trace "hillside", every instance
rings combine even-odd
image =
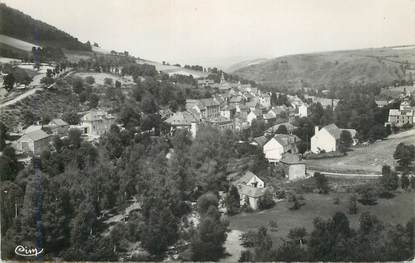
[[[208,73],[206,72],[198,71],[182,67],[171,65],[164,65],[161,63],[153,61],[142,59],[138,59],[137,58],[136,63],[141,64],[147,64],[155,66],[157,71],[159,71],[163,72],[167,74],[176,74],[187,75],[191,75],[195,78],[200,78],[207,77]]]
[[[19,39],[19,40],[37,44],[43,47],[48,46],[50,47],[61,48],[72,50],[77,50],[90,51],[91,47],[81,42],[76,38],[56,28],[41,21],[33,19],[33,18],[15,9],[9,7],[4,4],[0,4],[0,34]]]
[[[306,87],[319,88],[360,83],[374,83],[389,84],[395,80],[408,79],[410,74],[409,69],[415,69],[415,46],[404,46],[400,47],[377,48],[345,51],[339,51],[315,53],[284,56],[268,60],[267,61],[237,69],[231,72],[243,78],[249,79],[270,87]]]
[[[260,59],[255,59],[242,61],[237,63],[233,64],[225,69],[224,71],[230,73],[246,67],[258,64],[263,63],[267,61],[267,59],[263,58],[258,58]]]

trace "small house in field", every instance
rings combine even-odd
[[[268,189],[265,186],[265,182],[253,173],[247,170],[239,179],[235,180],[232,184],[236,186],[238,190],[240,197],[240,206],[248,205],[254,210],[258,209],[259,198],[263,197]]]
[[[49,145],[51,137],[51,136],[41,129],[37,130],[25,133],[24,135],[17,140],[14,146],[17,152],[21,152],[35,155],[39,155],[44,151],[48,149],[49,149]]]
[[[305,163],[301,162],[301,161],[298,155],[294,154],[293,154],[288,153],[284,154],[280,161],[285,173],[285,176],[291,181],[303,179],[306,177],[306,167]]]
[[[69,124],[64,121],[61,119],[52,119],[48,124],[48,126],[55,135],[63,136],[63,135],[67,134],[67,133],[69,129]]]

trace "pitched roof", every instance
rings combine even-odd
[[[258,198],[264,195],[267,189],[268,188],[259,188],[242,184],[238,184],[240,185],[237,185],[238,190],[241,195],[245,195],[251,197]]]
[[[196,122],[197,121],[193,114],[187,111],[184,111],[180,112],[176,112],[165,121],[171,125],[186,125],[190,126],[192,122]]]
[[[203,98],[205,99],[200,99],[199,102],[202,106],[206,107],[219,106],[220,104],[219,102],[212,98]]]
[[[247,106],[250,107],[255,107],[260,103],[258,101],[254,100],[252,101],[250,101],[244,104]]]
[[[322,128],[323,129],[324,129],[332,135],[335,139],[339,139],[340,137],[341,131],[334,123],[329,125],[328,125]]]
[[[389,111],[389,115],[401,115],[401,113],[399,109],[390,109]]]
[[[268,140],[265,136],[260,136],[253,139],[253,140],[258,146],[263,147],[263,145],[265,145]]]
[[[110,114],[102,110],[91,110],[82,117],[82,121],[94,121],[101,120],[105,118],[106,119],[110,119],[115,118]]]
[[[246,185],[253,177],[256,177],[256,175],[250,171],[246,171],[242,176],[243,177],[241,177],[234,182],[234,184],[242,184]]]
[[[252,112],[257,116],[261,116],[262,115],[262,111],[258,109],[254,109],[256,110],[250,111]]]
[[[52,123],[58,126],[66,126],[69,124],[67,123],[61,119],[60,118],[56,118],[56,119],[51,120],[49,123],[50,126],[51,124]]]
[[[230,102],[233,103],[237,103],[242,101],[242,97],[240,96],[233,96],[232,98],[231,96]]]
[[[264,115],[263,113],[263,118],[266,120],[277,118],[275,117],[277,116],[271,113],[265,113]]]
[[[287,153],[283,154],[283,155],[280,161],[281,162],[287,164],[292,164],[303,163],[300,160],[299,156],[295,154],[290,153]]]
[[[279,127],[279,126],[284,125],[287,129],[290,133],[291,132],[297,128],[297,127],[288,122],[282,122],[284,123],[280,123],[275,125],[271,127],[266,130],[267,133],[273,133],[277,131]]]
[[[23,135],[19,140],[26,138],[30,138],[31,140],[36,141],[49,137],[50,135],[45,132],[46,131],[40,130],[35,130],[33,131],[32,131]]]
[[[26,128],[23,132],[25,134],[31,133],[31,132],[35,131],[40,130],[42,129],[42,125],[30,125],[30,126]]]
[[[274,137],[274,139],[278,141],[283,147],[290,146],[288,145],[296,143],[302,140],[297,136],[296,135],[280,134],[276,134]]]

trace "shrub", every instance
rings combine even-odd
[[[357,203],[357,196],[353,194],[354,195],[350,196],[348,207],[350,215],[351,214],[356,214],[358,210]]]
[[[254,261],[254,257],[251,251],[247,250],[245,250],[241,252],[241,255],[239,259],[239,262],[250,262]]]
[[[367,185],[361,187],[357,190],[359,194],[359,197],[358,201],[364,205],[373,205],[377,204],[377,193],[375,188]]]
[[[276,191],[275,194],[277,199],[284,199],[286,198],[286,194],[284,190],[278,190],[280,191]]]
[[[316,185],[316,186],[319,190],[319,193],[326,194],[329,192],[328,180],[326,176],[323,174],[316,172],[315,174],[314,172],[314,177]]]
[[[210,206],[218,207],[218,200],[217,196],[213,193],[209,192],[199,197],[198,202],[197,200],[198,212],[201,214],[205,214],[208,210]]]
[[[297,196],[297,195],[293,193],[289,195],[288,202],[288,208],[291,210],[297,210],[302,207],[301,206],[305,205],[304,198],[301,196]]]
[[[254,231],[251,230],[247,232],[242,234],[240,238],[241,242],[241,245],[245,247],[253,247],[256,241],[257,235],[258,234]]]
[[[270,230],[274,232],[278,230],[278,224],[276,220],[270,220],[269,223],[269,227],[272,229]]]
[[[263,196],[259,198],[258,204],[258,208],[261,210],[272,208],[275,204],[275,201],[274,201],[271,193],[267,190],[266,190],[264,195]]]
[[[407,175],[403,174],[401,177],[401,188],[405,190],[409,187],[410,183],[409,177]]]

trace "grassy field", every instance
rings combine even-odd
[[[395,166],[396,162],[393,158],[393,154],[397,145],[402,142],[408,144],[415,144],[415,129],[403,132],[391,136],[387,139],[383,141],[375,143],[365,147],[364,146],[353,148],[352,151],[348,152],[347,156],[334,158],[311,160],[305,160],[308,169],[314,169],[318,170],[319,168],[325,171],[342,172],[348,173],[347,172],[359,170],[366,171],[369,173],[380,173],[383,165]]]
[[[100,85],[104,85],[104,80],[105,78],[109,78],[113,79],[113,83],[117,80],[121,82],[123,84],[131,84],[133,83],[130,79],[124,78],[121,77],[113,74],[106,73],[86,72],[79,72],[74,74],[76,76],[78,76],[82,78],[86,78],[87,76],[91,76],[95,79],[95,83]]]
[[[347,214],[347,202],[351,194],[347,193],[332,193],[328,195],[314,194],[315,193],[304,194],[306,204],[296,211],[292,211],[287,208],[287,203],[285,200],[277,203],[275,207],[268,210],[252,213],[245,213],[230,217],[230,228],[234,230],[239,230],[245,232],[251,230],[256,230],[261,226],[269,227],[269,220],[275,220],[278,225],[278,231],[274,232],[270,231],[274,244],[281,244],[281,239],[286,237],[290,229],[297,227],[305,227],[309,234],[313,227],[313,219],[317,217],[327,219],[334,215],[338,210],[346,213],[353,228],[357,228],[359,218],[362,212],[368,211],[376,216],[385,223],[398,224],[396,223],[405,224],[411,217],[415,217],[414,200],[415,202],[415,192],[409,192],[407,193],[401,193],[391,199],[379,199],[377,205],[369,206],[358,205],[358,214],[354,215]],[[340,201],[339,205],[334,204],[334,200],[337,196]]]
[[[25,41],[20,40],[15,38],[0,34],[0,43],[2,43],[16,48],[22,50],[31,52],[33,46],[34,47],[40,47],[36,45]]]

